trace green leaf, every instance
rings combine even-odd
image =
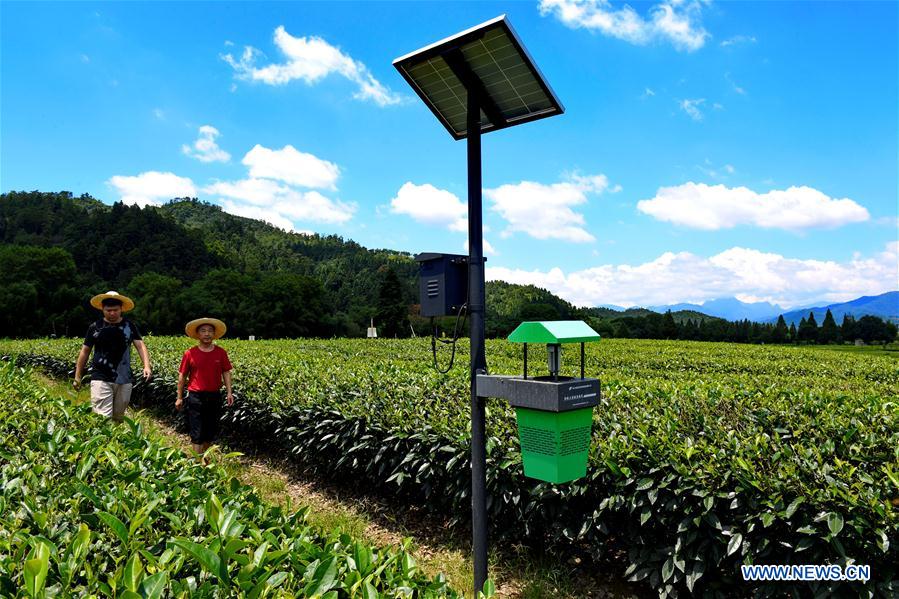
[[[70,546],[69,552],[72,557],[80,561],[87,551],[90,541],[91,533],[86,524],[82,523]]]
[[[26,590],[31,597],[37,597],[43,590],[48,570],[48,560],[49,556],[47,556],[26,560],[24,568],[25,584]]]
[[[140,585],[140,594],[145,599],[158,599],[163,596],[167,582],[167,572],[162,571],[145,578]]]
[[[483,586],[482,592],[485,598],[489,599],[495,596],[496,592],[496,588],[495,584],[492,580],[488,578],[485,582]]]
[[[129,537],[128,529],[127,528],[122,521],[112,514],[104,511],[101,511],[96,513],[100,519],[111,528],[122,543],[127,546]]]
[[[172,541],[173,544],[181,549],[197,560],[206,571],[215,576],[222,582],[227,584],[230,580],[226,566],[221,560],[218,555],[206,547],[182,538],[177,538]]]
[[[380,599],[376,588],[370,582],[366,580],[362,587],[362,593],[363,599]]]
[[[673,560],[670,556],[664,563],[661,571],[662,577],[662,581],[666,582],[670,579],[673,574],[675,566]]]
[[[637,483],[636,491],[643,491],[648,489],[652,487],[654,482],[652,478],[641,478]]]
[[[648,521],[651,516],[651,511],[648,506],[641,507],[640,516],[640,524],[643,525]]]
[[[136,592],[138,589],[143,573],[143,566],[139,556],[138,552],[134,552],[126,564],[123,574],[124,578],[123,582],[126,589]]]
[[[734,533],[728,543],[727,554],[729,556],[733,554],[740,549],[742,544],[743,538],[741,533]]]
[[[786,509],[784,513],[786,519],[790,519],[794,514],[802,502],[803,503],[805,501],[805,497],[799,496],[790,503]]]
[[[331,558],[319,564],[315,570],[310,583],[306,588],[305,593],[308,595],[321,595],[328,591],[335,584],[337,575],[337,558],[332,556]]]
[[[695,584],[703,574],[705,570],[705,564],[701,560],[693,563],[690,573],[686,577],[686,583],[689,591],[693,594]]]
[[[827,521],[828,527],[830,531],[833,536],[837,536],[843,528],[844,522],[843,518],[841,514],[837,512],[830,512],[827,517]]]
[[[373,559],[373,554],[370,548],[358,542],[353,544],[353,559],[360,574],[364,577],[370,572]]]

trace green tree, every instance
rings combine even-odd
[[[856,320],[852,315],[847,313],[844,316],[840,331],[840,335],[843,340],[852,343],[859,337],[858,333]]]
[[[180,295],[183,289],[183,283],[178,279],[153,272],[148,272],[134,277],[125,289],[126,293],[135,300],[135,308],[132,316],[139,324],[143,331],[163,335],[181,334],[184,330],[185,323],[192,319],[192,315],[186,313]]]
[[[798,334],[797,329],[795,323],[791,323],[789,331],[789,337],[790,341],[794,343],[798,342]]]
[[[812,344],[816,343],[818,338],[818,326],[813,313],[810,312],[808,320],[803,318],[798,329],[798,337],[801,342]]]
[[[667,310],[663,317],[660,325],[659,334],[660,338],[667,339],[677,339],[678,335],[678,328],[670,310]]]
[[[375,317],[375,324],[379,331],[379,337],[408,337],[411,333],[408,316],[408,305],[404,302],[401,284],[396,272],[390,267],[386,267],[378,294],[378,299]]]
[[[790,333],[788,329],[783,315],[780,315],[774,328],[771,339],[773,343],[784,343],[788,341],[790,337]]]
[[[255,320],[258,331],[268,337],[290,338],[323,336],[329,334],[334,325],[333,310],[325,301],[324,289],[319,281],[312,277],[285,272],[265,275],[256,289],[259,304]]]
[[[818,339],[819,343],[826,344],[837,343],[839,340],[840,331],[835,321],[830,309],[827,310],[827,311],[820,330],[818,333]]]
[[[20,337],[55,334],[62,335],[80,333],[86,314],[80,306],[80,295],[75,287],[77,276],[74,260],[68,252],[62,249],[12,245],[0,245],[0,336]]]

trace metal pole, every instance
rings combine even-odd
[[[471,408],[472,525],[474,568],[474,594],[481,590],[487,578],[487,544],[485,398],[477,396],[476,377],[478,373],[486,373],[485,340],[485,281],[483,255],[481,154],[480,108],[476,86],[470,86],[467,92],[468,227],[469,239],[469,282],[470,348]]]

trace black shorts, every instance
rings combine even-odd
[[[205,392],[189,391],[187,398],[187,416],[191,443],[196,445],[215,441],[218,435],[220,419],[223,411],[222,396],[221,392]]]

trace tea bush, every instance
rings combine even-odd
[[[292,511],[266,505],[249,486],[243,485],[216,466],[202,467],[178,450],[161,446],[148,438],[133,420],[119,427],[91,413],[88,405],[75,406],[50,394],[12,364],[0,365],[0,597],[98,596],[137,597],[226,597],[305,596],[335,599],[342,597],[459,597],[441,578],[429,579],[417,567],[407,549],[376,549],[342,534],[322,532],[306,524],[306,508]]]
[[[723,597],[747,590],[759,595],[794,593],[896,596],[899,558],[899,369],[893,358],[822,351],[814,348],[755,346],[686,342],[606,340],[588,347],[587,372],[602,379],[604,397],[594,414],[594,430],[587,478],[559,487],[523,478],[513,412],[500,400],[488,401],[488,506],[492,537],[602,555],[611,549],[627,548],[630,578],[646,581],[664,597],[686,592]],[[427,340],[370,340],[221,341],[231,354],[239,403],[225,414],[226,427],[235,438],[264,442],[272,451],[291,452],[299,462],[330,477],[365,482],[375,491],[451,515],[466,524],[470,513],[468,453],[468,378],[465,363],[443,376],[432,370]],[[869,564],[873,570],[870,583],[743,583],[740,564],[797,564]],[[174,372],[188,339],[160,338],[148,340],[159,377],[136,391],[136,398],[169,411],[174,400]],[[0,343],[0,351],[41,363],[60,376],[69,372],[80,341]],[[490,340],[486,349],[492,373],[515,373],[520,369],[520,346]],[[575,355],[565,355],[564,369],[575,373]],[[542,348],[532,348],[531,364],[540,364]]]

